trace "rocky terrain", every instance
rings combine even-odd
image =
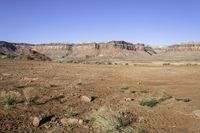
[[[68,60],[72,59],[81,60],[88,60],[107,59],[128,59],[134,56],[143,55],[150,56],[156,53],[154,51],[152,48],[148,47],[143,44],[134,44],[123,41],[111,41],[113,42],[101,43],[87,43],[71,45],[67,44],[56,45],[56,44],[37,45],[33,46],[32,47],[38,51],[46,55],[47,55],[53,59]]]
[[[200,70],[199,66],[144,66],[118,65],[90,64],[80,64],[64,63],[20,60],[0,59],[0,133],[15,132],[57,133],[139,133],[200,133],[199,125],[200,121],[200,107],[199,103],[200,99]]]
[[[20,43],[22,44],[12,43],[4,42],[0,41],[0,54],[1,58],[9,58],[22,59],[35,60],[39,60],[46,61],[46,60],[50,61],[51,59],[45,55],[40,53],[37,51],[31,48],[31,45],[27,44]]]
[[[36,45],[32,44],[0,42],[0,132],[4,133],[11,132],[61,133],[106,133],[110,132],[119,133],[199,133],[200,113],[200,107],[199,103],[200,99],[200,67],[200,57],[199,44],[193,43],[171,45],[167,47],[152,47],[142,44],[134,44],[123,41],[111,41],[113,42],[101,43],[71,44],[40,44]],[[191,61],[186,63],[183,61]]]
[[[51,60],[67,61],[71,60],[98,61],[113,61],[118,60],[141,61],[200,61],[200,43],[196,42],[192,42],[176,44],[164,47],[152,47],[144,44],[138,43],[135,44],[123,41],[116,41],[97,43],[92,43],[70,44],[57,43],[45,44],[36,44],[16,43],[2,42],[0,44],[0,49],[1,55],[9,55],[9,57],[16,56],[19,58],[28,58],[38,60],[48,60],[53,59]]]

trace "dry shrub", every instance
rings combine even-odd
[[[34,103],[36,99],[37,99],[40,92],[41,91],[37,89],[32,87],[27,87],[29,88],[25,88],[23,91],[23,93],[28,104],[29,103]]]
[[[104,133],[113,132],[111,133],[116,132],[114,133],[123,132],[130,133],[134,132],[134,130],[130,125],[133,121],[132,117],[133,118],[131,113],[121,112],[116,112],[112,110],[108,107],[104,106],[97,111],[93,112],[93,113],[90,118],[90,120],[93,126],[101,132]]]
[[[2,91],[0,97],[0,99],[1,103],[9,105],[13,105],[18,103],[18,102],[22,101],[21,94],[18,92],[14,91],[10,91],[6,92],[7,91]]]

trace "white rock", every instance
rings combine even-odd
[[[79,119],[78,122],[81,126],[83,124],[83,120],[81,119]]]
[[[91,98],[90,98],[86,96],[81,96],[81,100],[85,102],[91,102]]]
[[[61,123],[63,126],[67,126],[68,124],[67,120],[68,122],[67,118],[63,118],[61,119]]]
[[[66,121],[70,124],[78,124],[78,122],[79,120],[75,118],[70,118]]]
[[[79,125],[83,124],[83,120],[82,119],[70,118],[62,118],[61,121],[62,125],[64,126],[76,124],[81,124]]]
[[[40,125],[40,118],[36,117],[34,117],[33,120],[33,124],[36,128],[37,127]]]

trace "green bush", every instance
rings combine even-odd
[[[152,107],[159,103],[159,101],[155,99],[145,99],[139,102],[139,103],[141,106],[145,106]]]

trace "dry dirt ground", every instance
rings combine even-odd
[[[0,89],[1,93],[0,116],[0,132],[4,133],[11,132],[46,132],[50,133],[57,132],[75,132],[79,133],[89,132],[93,133],[100,132],[120,132],[177,133],[200,133],[200,118],[199,114],[200,106],[200,66],[140,66],[118,65],[78,64],[73,64],[49,62],[27,61],[12,60],[0,59]],[[153,107],[139,105],[141,101],[146,99],[155,99],[159,102]],[[33,118],[40,116],[49,116],[45,121],[41,122],[39,126],[33,126]],[[67,122],[64,124],[60,120],[64,118],[68,120],[70,118],[82,120],[84,122],[72,123]],[[92,101],[88,102],[81,99],[82,96],[92,97]],[[8,97],[9,94],[15,95],[14,103]],[[116,117],[118,121],[122,118],[129,122],[116,122]],[[119,117],[120,112],[128,116]],[[128,126],[130,130],[124,130]],[[126,120],[130,118],[131,116],[131,120]]]

